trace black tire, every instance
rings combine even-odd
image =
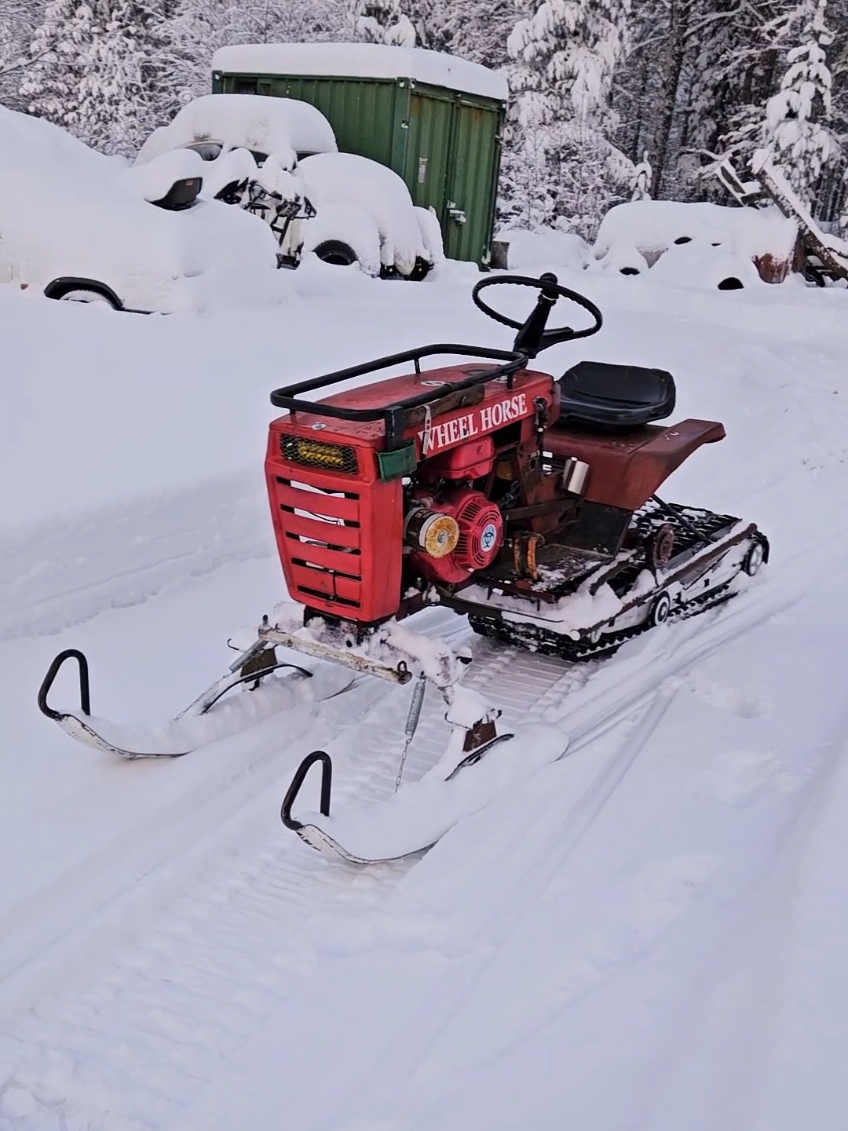
[[[106,285],[94,280],[70,277],[63,277],[52,281],[45,286],[44,293],[47,298],[55,300],[107,304],[114,310],[123,310],[123,304],[114,291]]]
[[[416,261],[412,271],[407,277],[410,281],[423,281],[432,269],[433,264],[419,256]]]
[[[346,266],[352,266],[358,262],[358,256],[352,247],[343,240],[324,240],[313,249],[318,258],[331,265]]]
[[[652,603],[648,614],[647,623],[650,628],[656,627],[667,622],[671,614],[672,608],[671,599],[666,591],[661,591],[657,596]]]

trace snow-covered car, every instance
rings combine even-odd
[[[339,153],[330,123],[316,107],[298,100],[259,95],[216,94],[199,97],[182,108],[169,125],[157,129],[143,145],[135,164],[159,163],[169,153],[181,148],[196,152],[206,161],[203,195],[234,203],[266,219],[278,238],[280,263],[295,266],[303,252],[312,252],[329,264],[358,265],[366,274],[420,279],[444,257],[439,225],[434,213],[415,207],[405,182],[395,172],[366,157]]]
[[[276,243],[267,226],[251,216],[215,201],[196,200],[203,164],[195,154],[175,155],[155,168],[141,171],[92,150],[56,125],[0,107],[0,282],[36,289],[55,299],[97,302],[124,309],[166,313],[277,305],[290,291],[276,269]]]
[[[655,280],[722,289],[737,289],[766,279],[772,263],[792,258],[797,232],[796,226],[775,208],[749,209],[722,206],[713,203],[642,200],[616,205],[607,212],[600,225],[592,252],[595,266],[627,275],[639,275],[649,271]]]

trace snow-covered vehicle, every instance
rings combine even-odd
[[[127,167],[122,161],[95,152],[57,126],[0,107],[0,282],[36,289],[55,299],[101,303],[119,309],[166,313],[277,305],[289,290],[276,271],[276,244],[266,225],[221,203],[198,199],[203,164],[195,154],[173,155],[154,168],[142,171]]]
[[[156,130],[145,143],[136,160],[136,166],[159,162],[176,149],[196,151],[205,162],[203,195],[236,204],[266,220],[277,238],[281,265],[296,266],[304,252],[312,252],[327,263],[350,266],[356,263],[366,274],[421,279],[444,255],[438,222],[432,212],[416,207],[402,178],[381,164],[359,155],[339,153],[330,123],[315,107],[294,99],[265,96],[216,94],[199,97],[182,108],[170,124]]]
[[[690,203],[671,201],[642,200],[616,205],[608,211],[600,224],[592,254],[597,266],[626,275],[641,275],[650,269],[653,278],[672,283],[734,289],[756,284],[762,279],[769,281],[774,264],[791,260],[796,238],[796,226],[775,208],[755,210],[728,207],[706,202]]]

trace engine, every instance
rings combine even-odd
[[[432,581],[447,584],[457,584],[468,580],[470,574],[490,566],[497,556],[503,540],[503,520],[500,510],[479,491],[468,487],[447,490],[437,499],[424,494],[417,496],[406,518],[405,543],[411,550],[410,567]]]

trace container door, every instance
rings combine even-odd
[[[493,226],[498,156],[500,117],[498,110],[458,98],[456,104],[453,142],[447,184],[447,196],[442,224],[446,254],[451,258],[481,262],[488,253]]]
[[[410,99],[405,165],[402,174],[416,206],[434,209],[442,224],[446,197],[454,100],[450,93],[443,96],[430,92],[423,94],[413,90]]]

